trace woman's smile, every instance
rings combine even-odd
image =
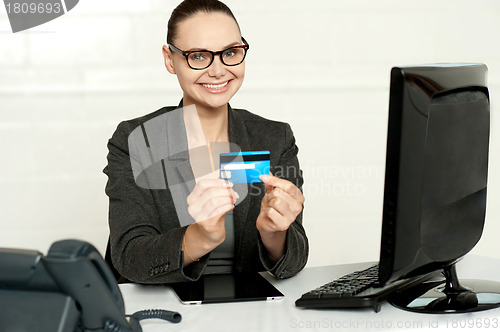
[[[220,83],[199,83],[200,86],[206,91],[210,93],[222,93],[227,91],[230,85],[231,80],[230,80]]]

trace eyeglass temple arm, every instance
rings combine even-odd
[[[177,53],[185,56],[185,52],[174,46],[175,45],[169,44],[167,42],[167,47],[171,50]]]

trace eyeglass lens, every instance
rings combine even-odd
[[[190,53],[188,57],[188,63],[192,68],[201,69],[208,67],[211,63],[213,59],[213,54],[209,52],[203,51],[199,51]],[[228,48],[221,53],[221,57],[222,63],[229,66],[236,65],[242,62],[245,56],[245,49],[241,48]]]

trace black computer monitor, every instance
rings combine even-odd
[[[487,67],[482,64],[439,64],[432,65],[392,68],[391,81],[381,249],[379,267],[379,276],[381,283],[442,270],[447,281],[430,281],[407,290],[397,292],[389,301],[396,306],[413,311],[434,312],[463,312],[479,310],[500,306],[500,288],[500,284],[488,284],[490,289],[485,289],[484,284],[470,285],[473,290],[467,290],[459,284],[454,265],[474,247],[481,237],[485,220],[490,120],[489,96],[486,81]]]

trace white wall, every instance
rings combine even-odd
[[[489,200],[485,232],[474,253],[500,258],[497,236],[500,232],[500,195],[499,118],[496,113],[500,90],[500,2],[496,0],[427,0],[411,1],[389,0],[316,0],[312,1],[294,0],[226,0],[239,20],[243,34],[251,46],[247,61],[246,81],[231,103],[233,107],[244,108],[269,118],[285,121],[292,125],[300,150],[299,157],[304,170],[306,203],[304,222],[311,244],[309,266],[354,262],[378,259],[381,221],[389,79],[391,66],[439,62],[482,62],[488,64],[493,123],[491,145]],[[28,31],[12,34],[3,6],[0,11],[0,246],[30,248],[46,252],[51,243],[59,239],[75,237],[91,241],[104,253],[107,236],[107,198],[104,193],[107,141],[120,121],[148,113],[166,105],[177,105],[181,95],[176,79],[164,70],[161,53],[168,17],[178,1],[152,0],[133,1],[115,0],[82,0],[72,11],[53,21]]]

